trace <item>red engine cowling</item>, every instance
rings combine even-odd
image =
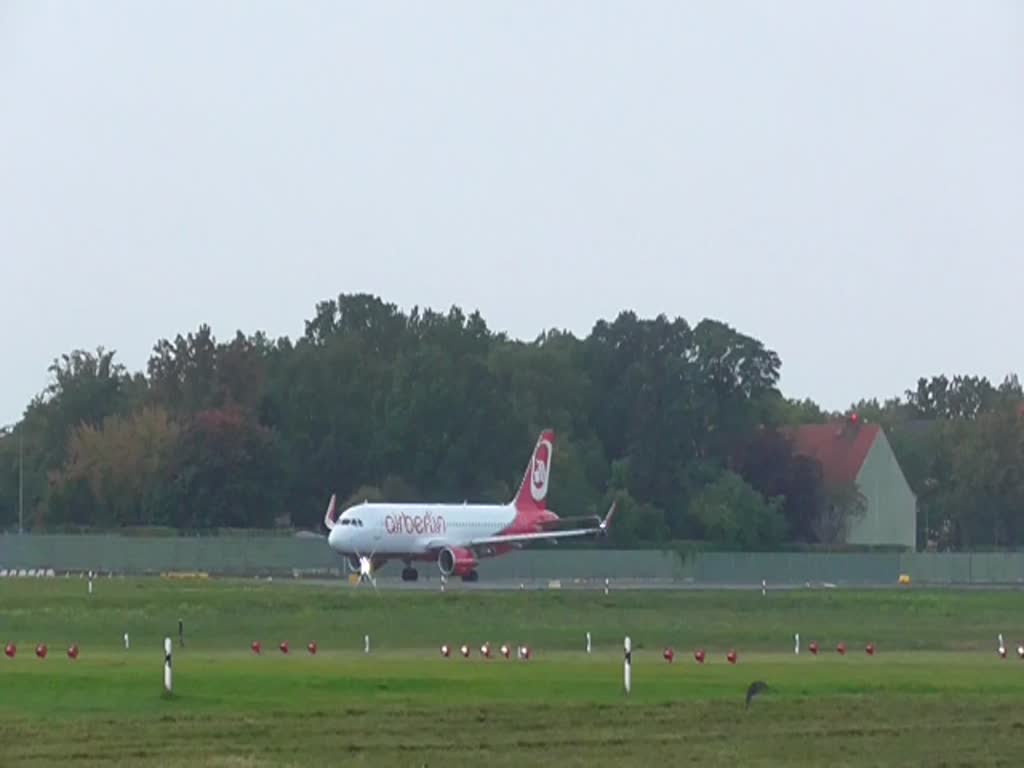
[[[473,571],[478,566],[478,561],[469,549],[445,547],[439,552],[438,563],[441,573],[447,576],[463,576]]]

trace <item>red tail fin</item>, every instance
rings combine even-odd
[[[522,511],[538,511],[546,509],[546,499],[548,490],[555,439],[555,432],[551,429],[545,429],[540,435],[518,491],[514,500],[515,509]]]

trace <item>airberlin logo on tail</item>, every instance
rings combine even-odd
[[[531,494],[533,499],[538,502],[542,501],[546,495],[550,470],[550,464],[552,453],[552,444],[546,437],[538,443],[533,459],[531,477]]]
[[[434,516],[428,512],[420,515],[398,514],[386,515],[385,520],[385,529],[388,534],[397,534],[401,533],[412,534],[438,534],[447,532],[446,522],[443,516]]]

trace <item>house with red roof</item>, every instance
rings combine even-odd
[[[799,425],[790,435],[796,453],[818,460],[822,466],[824,486],[834,488],[855,483],[866,501],[865,514],[851,518],[845,543],[853,545],[900,546],[912,550],[916,549],[917,509],[916,496],[907,481],[883,429],[879,425],[863,423],[855,416],[841,423]]]

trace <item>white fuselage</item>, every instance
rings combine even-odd
[[[419,557],[440,546],[461,547],[475,539],[497,535],[514,523],[517,513],[513,504],[417,504],[364,503],[346,509],[338,518],[328,537],[329,546],[339,554],[361,556],[398,556]]]

